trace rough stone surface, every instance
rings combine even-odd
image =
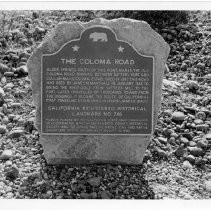
[[[154,91],[154,125],[156,124],[158,112],[160,107],[162,80],[165,67],[165,63],[169,53],[169,47],[162,37],[151,28],[146,22],[122,18],[111,20],[107,20],[99,18],[86,23],[76,22],[66,22],[58,24],[45,38],[43,42],[36,50],[30,58],[27,64],[27,67],[32,84],[34,105],[36,106],[36,126],[40,132],[41,122],[41,78],[41,58],[43,54],[49,54],[54,53],[60,49],[62,45],[71,40],[79,38],[81,33],[84,29],[93,25],[101,25],[108,26],[116,32],[118,39],[131,43],[141,54],[154,56],[155,60]],[[68,163],[72,164],[99,163],[108,163],[137,164],[141,164],[146,149],[150,140],[150,136],[116,135],[55,135],[46,135],[40,134],[40,140],[44,148],[44,154],[46,159],[49,164],[64,164]]]
[[[172,115],[172,120],[179,121],[183,121],[185,118],[185,116],[183,112],[174,112]]]
[[[6,160],[10,159],[13,155],[13,154],[12,150],[4,150],[0,156],[0,159],[5,160]]]

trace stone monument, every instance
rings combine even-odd
[[[152,136],[156,123],[161,100],[161,92],[162,80],[166,62],[169,52],[169,47],[162,37],[151,28],[146,22],[123,18],[111,20],[107,20],[99,18],[86,23],[76,22],[64,22],[57,25],[46,37],[30,58],[27,65],[32,85],[34,103],[36,107],[36,125],[40,134],[40,141],[44,148],[44,154],[48,164],[81,164],[102,163],[125,164],[141,164],[144,154]]]

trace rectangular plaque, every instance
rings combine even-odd
[[[147,135],[152,134],[153,118],[153,83],[154,57],[150,56],[142,55],[129,43],[124,41],[118,40],[114,31],[107,27],[101,26],[94,26],[88,28],[82,32],[80,38],[66,43],[60,50],[53,54],[46,54],[42,56],[42,81],[41,124],[41,130],[43,134],[73,134],[115,134],[122,135],[126,134],[141,135]]]

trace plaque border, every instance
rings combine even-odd
[[[69,136],[74,135],[72,136],[81,135],[107,135],[114,136],[112,135],[125,136],[145,136],[145,137],[154,135],[153,134],[154,126],[154,102],[154,72],[155,74],[154,65],[155,58],[151,55],[144,55],[137,51],[137,50],[133,45],[126,41],[118,39],[115,31],[111,28],[107,26],[101,25],[93,25],[83,29],[80,34],[80,37],[76,39],[71,40],[62,45],[56,52],[49,54],[42,54],[41,59],[41,95],[40,93],[41,99],[41,112],[40,110],[41,116],[41,127],[40,132],[41,130],[41,135],[62,135]],[[151,132],[146,134],[112,134],[114,133],[110,134],[111,133],[106,134],[94,133],[95,134],[90,133],[86,134],[87,133],[44,133],[43,130],[42,121],[43,123],[43,115],[42,106],[43,102],[42,98],[43,86],[43,57],[46,56],[51,56],[57,54],[67,45],[72,42],[81,40],[82,34],[86,31],[92,28],[96,28],[98,27],[105,28],[113,32],[115,36],[116,40],[116,41],[120,41],[129,44],[136,52],[136,53],[143,57],[150,58],[152,58],[153,62],[153,67],[152,72],[153,70],[152,83],[152,109],[151,128]]]

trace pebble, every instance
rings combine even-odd
[[[200,125],[196,125],[196,129],[200,131],[207,132],[208,128],[209,130],[209,125],[205,124],[198,124]]]
[[[23,65],[23,66],[18,67],[16,70],[18,74],[27,75],[28,74],[28,70],[26,66],[27,65]]]
[[[199,119],[195,119],[194,122],[197,126],[198,125],[203,124],[203,120]]]
[[[172,132],[170,136],[176,139],[177,137],[178,139],[178,134],[174,132],[173,133]]]
[[[19,108],[23,105],[21,103],[11,103],[11,108]]]
[[[12,150],[4,150],[1,155],[0,158],[0,159],[5,160],[9,160],[13,155],[13,154]]]
[[[206,139],[202,139],[197,142],[197,146],[203,148],[207,148],[208,144],[208,141]]]
[[[186,43],[185,46],[186,49],[189,50],[193,48],[193,44],[191,43]]]
[[[5,176],[10,179],[16,179],[19,175],[19,170],[16,166],[12,166],[5,169]]]
[[[209,133],[205,135],[205,137],[209,142],[211,139],[211,133]]]
[[[181,143],[185,144],[186,146],[189,142],[189,140],[187,138],[183,137],[180,138]]]
[[[192,155],[188,155],[186,158],[190,163],[194,163],[196,158]]]
[[[184,121],[185,117],[186,117],[183,112],[173,112],[172,116],[172,120],[177,121]]]
[[[7,130],[6,127],[7,126],[2,125],[0,125],[0,134],[5,134]]]
[[[198,67],[196,68],[204,69],[205,68],[205,64],[200,62],[199,63],[198,62],[196,66]]]
[[[100,195],[102,199],[110,199],[112,195],[108,192],[106,191],[102,191]]]
[[[12,72],[5,72],[4,75],[6,77],[13,77],[14,75],[14,73]]]
[[[0,87],[0,96],[4,96],[5,94],[5,93],[2,87]]]
[[[205,119],[206,121],[206,114],[204,112],[200,111],[201,112],[196,113],[196,115],[195,115],[197,119],[200,119],[204,121]]]
[[[5,162],[5,166],[11,166],[12,165],[12,161],[8,160]]]
[[[168,153],[161,149],[157,147],[155,147],[155,151],[156,151],[159,157],[164,158],[168,158]]]
[[[100,185],[101,181],[101,177],[94,177],[87,180],[87,181],[90,185],[94,187],[98,187]]]
[[[168,109],[163,111],[163,115],[166,116],[172,117],[172,112],[173,114],[172,110]]]
[[[14,194],[12,192],[8,192],[6,197],[9,199],[9,198],[13,198]]]
[[[97,193],[96,192],[92,192],[91,194],[90,192],[90,196],[92,199],[96,199],[97,197]]]
[[[160,142],[161,143],[166,144],[167,142],[167,138],[162,137],[158,137],[158,139]]]
[[[175,150],[175,155],[178,157],[183,157],[185,153],[185,150],[183,145],[181,146]]]
[[[84,192],[80,193],[81,198],[85,199],[89,199],[90,197],[91,196],[87,193]]]
[[[168,141],[170,143],[168,144],[175,145],[176,143],[176,141],[174,137],[170,137]]]
[[[181,167],[189,169],[193,168],[193,167],[188,160],[186,160],[183,162],[183,166]]]
[[[3,72],[9,71],[9,67],[6,65],[2,63],[0,63],[0,73],[5,73]]]
[[[194,147],[196,146],[196,142],[192,141],[189,141],[189,146]]]
[[[12,187],[8,186],[5,188],[6,193],[7,192],[11,192],[12,191]]]
[[[19,129],[15,130],[17,129],[13,130],[8,134],[8,138],[18,138],[26,132],[23,130],[17,130]]]
[[[53,193],[50,189],[49,191],[47,191],[46,195],[48,196],[46,197],[50,197],[54,194]]]
[[[210,192],[211,192],[211,181],[205,181],[205,189]]]
[[[3,96],[0,95],[0,107],[2,107],[5,102]]]
[[[202,158],[198,157],[200,158],[196,158],[195,163],[197,166],[202,166],[203,165],[204,166],[206,161]]]
[[[195,91],[199,89],[199,86],[197,82],[195,81],[189,81],[188,83],[188,87],[190,91]]]
[[[197,157],[200,156],[204,155],[204,152],[202,148],[194,147],[188,147],[189,150],[192,155]]]
[[[27,122],[24,122],[24,129],[28,132],[30,133],[34,130],[35,126],[34,128],[34,123],[35,119],[34,118],[30,118],[25,121]]]

